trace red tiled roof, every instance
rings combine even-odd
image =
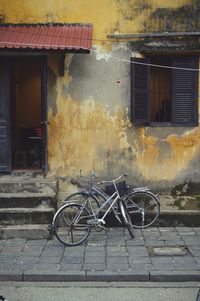
[[[12,49],[10,48],[19,49],[32,49],[63,50],[89,50],[91,47],[92,29],[92,25],[72,24],[51,24],[39,25],[41,24],[33,25],[19,25],[0,25],[0,49]]]

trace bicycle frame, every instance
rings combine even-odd
[[[120,218],[119,217],[119,213],[117,213],[115,208],[114,207],[114,206],[120,198],[120,196],[118,190],[114,181],[113,180],[113,184],[115,188],[115,192],[110,196],[109,196],[102,190],[96,186],[94,185],[90,188],[91,194],[92,195],[94,191],[95,193],[95,194],[99,195],[103,198],[105,202],[96,210],[94,211],[90,201],[86,200],[83,206],[84,209],[88,203],[89,202],[92,213],[91,218],[92,216],[95,220],[99,220],[97,217],[100,212],[108,205],[109,205],[108,208],[101,219],[100,220],[104,225],[105,223],[105,218],[110,211],[111,210],[112,210],[116,218],[120,223],[122,222]]]

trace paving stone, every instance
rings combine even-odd
[[[34,269],[36,265],[35,263],[17,263],[15,264],[14,264],[13,268],[16,270],[23,271],[27,270]]]
[[[148,246],[159,246],[157,247],[161,246],[165,246],[166,245],[164,240],[153,240],[149,239],[145,241],[145,245]]]
[[[161,233],[159,232],[155,232],[147,233],[143,232],[143,237],[146,239],[151,238],[152,240],[156,240],[161,239]]]
[[[42,253],[42,256],[50,257],[54,256],[52,257],[56,256],[59,257],[63,255],[63,250],[57,250],[59,251],[51,250],[53,251],[49,250],[48,251],[44,250]]]
[[[105,247],[102,249],[95,249],[97,250],[93,249],[94,250],[90,249],[86,249],[85,251],[85,255],[92,256],[102,256],[106,254],[106,249]]]
[[[15,262],[18,257],[17,258],[17,254],[13,254],[15,255],[1,255],[0,258],[0,262],[3,263],[9,263],[10,264]]]
[[[195,236],[186,236],[182,238],[185,243],[189,246],[196,246],[194,245],[198,246],[199,244],[199,238],[198,238]]]
[[[193,230],[193,228],[189,227],[179,226],[181,227],[178,226],[174,228],[179,232],[189,232]]]
[[[182,239],[179,239],[175,240],[164,240],[164,244],[167,246],[174,246],[185,245],[185,243]]]
[[[192,229],[191,228],[186,230],[179,228],[181,229],[177,229],[177,233],[178,232],[180,236],[188,236],[197,235],[197,233]]]
[[[131,270],[139,270],[148,271],[155,270],[154,266],[150,263],[145,264],[143,263],[130,263]]]
[[[162,233],[167,232],[171,233],[176,232],[176,228],[172,227],[159,227],[159,231]],[[150,231],[151,228],[147,229]]]
[[[97,247],[93,245],[87,245],[85,248],[85,252],[94,252],[99,253],[97,252],[105,251],[106,250],[106,246],[98,245]]]
[[[22,256],[19,256],[16,260],[16,262],[20,264],[31,263],[37,263],[39,259],[39,257]]]
[[[84,264],[60,264],[59,269],[61,271],[82,271],[83,265]]]
[[[102,234],[94,233],[94,240],[96,235],[98,241],[104,240],[103,244],[95,242],[85,244],[75,247],[65,247],[56,240],[46,240],[46,239],[34,241],[13,239],[9,240],[0,240],[0,266],[1,276],[12,280],[11,274],[7,277],[7,271],[15,275],[21,275],[18,279],[34,281],[58,281],[85,281],[87,276],[92,277],[86,279],[93,279],[107,281],[120,281],[120,279],[127,279],[125,281],[135,281],[136,277],[137,271],[143,271],[142,278],[145,274],[145,279],[149,280],[149,273],[155,272],[154,277],[161,275],[160,282],[163,279],[170,279],[169,274],[176,281],[175,275],[181,274],[183,281],[189,281],[186,279],[195,279],[200,271],[200,228],[160,228],[151,228],[143,230],[135,230],[136,239],[130,239],[129,235],[126,229],[121,228],[110,231],[106,231]],[[172,247],[187,247],[190,252],[185,255],[176,256],[175,252],[169,256],[170,253],[156,255],[148,252],[151,248],[160,247]],[[111,243],[107,243],[109,238]],[[158,280],[160,278],[153,278]]]
[[[129,256],[128,259],[129,263],[136,264],[147,264],[151,263],[151,261],[149,257],[139,257]]]
[[[200,267],[200,257],[196,257],[195,256],[194,261],[197,262],[199,267]]]
[[[28,240],[26,243],[27,246],[46,246],[47,242],[47,240],[41,239],[37,239],[33,240]]]
[[[83,262],[83,258],[82,256],[80,257],[76,256],[76,257],[69,256],[71,257],[64,256],[66,257],[63,257],[61,263],[64,264],[74,264],[72,263],[77,264],[79,264]]]
[[[62,253],[63,252],[57,253],[61,255],[63,254],[63,256],[72,257],[76,256],[79,257],[77,256],[83,257],[84,255],[84,251],[82,250],[83,251],[79,251],[71,252],[73,251],[67,252],[67,250],[66,250]]]
[[[107,249],[107,253],[111,252],[109,253],[114,252],[112,253],[117,252],[115,253],[119,252],[123,253],[126,252],[126,247],[124,246],[107,246],[106,251]]]
[[[7,239],[6,242],[7,245],[16,246],[20,246],[18,245],[22,246],[26,244],[27,240],[25,239],[18,238],[15,238],[11,239]]]
[[[137,239],[127,239],[126,241],[126,245],[129,246],[141,246],[145,245],[144,239],[143,238],[139,239],[135,238]]]
[[[129,256],[133,256],[131,255],[135,256],[140,257],[148,256],[148,253],[145,247],[146,246],[127,246],[127,249]]]
[[[83,270],[98,271],[103,271],[107,268],[106,267],[105,263],[85,263],[83,267]]]
[[[198,228],[193,228],[193,230],[196,234],[200,236],[200,227]]]
[[[85,257],[84,261],[86,264],[89,263],[96,263],[98,264],[105,263],[105,256],[98,256],[94,257],[88,256],[90,257]]]
[[[7,254],[11,253],[12,254],[17,252],[18,253],[22,251],[24,247],[23,245],[18,245],[20,246],[6,246],[2,247],[1,254]]]
[[[107,263],[107,270],[116,271],[128,271],[130,267],[128,263],[127,264],[125,263],[117,263],[119,264],[115,263]]]
[[[5,263],[0,263],[0,271],[7,271],[15,269],[13,268],[13,264],[8,264],[7,262]]]
[[[168,258],[164,257],[161,257],[163,258],[151,258],[152,262],[153,265],[156,270],[167,271],[169,270],[172,271],[175,269],[175,261],[172,256],[172,258],[166,257]]]
[[[56,246],[64,248],[64,244],[63,246],[56,238],[54,238],[50,240],[47,240],[47,242],[46,246]]]
[[[196,257],[200,256],[200,246],[188,246],[188,249],[193,256],[198,256]]]
[[[128,263],[128,257],[124,257],[114,256],[116,257],[107,256],[106,261],[108,264],[121,264]]]
[[[98,246],[105,246],[106,245],[106,241],[98,241],[100,242],[96,241],[91,241],[91,240],[87,242],[87,245],[90,246],[94,246],[98,248]]]
[[[112,238],[113,239],[108,239],[107,242],[107,246],[111,245],[112,247],[112,245],[123,246],[127,243],[126,242],[124,239],[120,238],[116,239]]]
[[[56,271],[58,270],[60,265],[55,263],[47,263],[49,264],[45,263],[38,263],[38,265],[37,263],[33,269],[32,267],[32,269],[37,270],[43,270],[41,271],[47,270],[54,271],[52,270]],[[31,270],[31,268],[31,266],[29,269],[25,269],[27,270]]]
[[[38,260],[38,264],[53,263],[59,264],[61,261],[61,257],[47,257],[43,256],[44,257],[40,257]]]
[[[116,227],[118,228],[109,228],[106,233],[107,237],[115,236],[117,237],[125,234],[125,230],[127,229]]]

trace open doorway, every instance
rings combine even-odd
[[[18,57],[12,59],[11,68],[11,123],[12,169],[42,169],[42,146],[41,107],[41,67],[41,62],[39,58],[27,57]]]

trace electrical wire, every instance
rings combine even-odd
[[[193,68],[189,68],[177,67],[165,65],[156,64],[140,62],[132,60],[125,59],[113,56],[109,54],[108,53],[109,58],[111,58],[115,60],[125,62],[131,64],[155,67],[166,69],[181,70],[185,71],[200,72],[200,69]],[[64,39],[82,40],[93,41],[99,41],[113,43],[113,41],[97,39],[95,39],[80,37],[62,36],[58,37],[57,35],[51,35],[53,34],[47,35],[45,34],[31,33],[19,31],[21,33],[28,34],[32,36],[35,35],[39,37],[43,36],[47,37],[52,37]],[[22,44],[27,46],[27,48],[36,47],[42,47],[45,45],[43,44],[25,43],[10,42],[4,41],[0,41],[0,44],[15,45],[20,45]],[[68,45],[67,48],[70,49],[70,48],[74,49],[78,48],[79,49],[85,50],[98,54],[99,52],[86,47],[82,47],[82,46],[78,47],[77,45]],[[5,31],[9,32],[19,34],[18,30],[14,30],[6,29],[6,31],[4,27],[4,33]],[[55,46],[51,44],[45,44],[46,45],[45,46],[50,48]],[[58,46],[61,48],[66,48],[65,44],[62,46]],[[122,41],[119,42],[122,43]],[[13,47],[8,47],[11,48]]]

